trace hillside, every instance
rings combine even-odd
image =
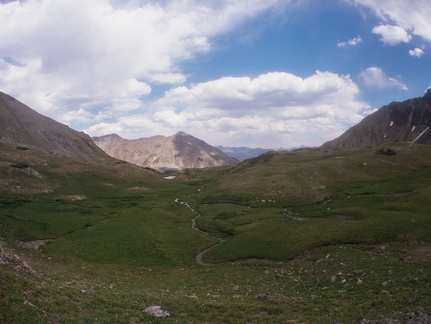
[[[188,168],[201,168],[235,164],[239,162],[236,159],[229,157],[219,149],[208,144],[203,141],[183,132],[179,132],[171,136],[156,136],[131,140],[124,139],[115,134],[98,137],[94,137],[93,140],[101,149],[111,156],[140,166],[152,168],[161,171],[176,171]]]
[[[153,171],[144,169],[110,157],[94,144],[90,137],[82,132],[78,132],[66,126],[40,114],[6,94],[0,92],[0,192],[20,194],[51,193],[55,192],[61,188],[72,191],[79,196],[80,189],[71,189],[79,185],[81,176],[95,177],[97,181],[118,181],[133,182],[137,180],[152,183],[160,181],[161,177]]]
[[[352,127],[339,137],[322,145],[322,148],[329,149],[341,149],[355,147],[373,147],[387,143],[398,141],[402,141],[421,144],[431,144],[431,89],[429,89],[426,94],[422,97],[407,100],[403,102],[393,102],[383,107],[366,117],[359,123]]]
[[[38,113],[5,93],[0,92],[0,143],[12,145],[25,149],[30,149],[45,153],[79,159],[84,161],[101,162],[105,162],[112,159],[108,157],[105,153],[94,144],[89,136],[82,132],[78,132],[66,126]]]
[[[213,201],[231,196],[233,201],[237,198],[252,204],[268,206],[300,205],[304,202],[313,203],[318,203],[338,192],[342,188],[354,187],[360,183],[368,184],[387,181],[387,179],[401,179],[411,172],[418,173],[418,176],[427,178],[431,159],[431,146],[401,142],[385,144],[375,148],[355,148],[340,150],[327,150],[320,148],[311,148],[279,152],[269,152],[255,158],[246,160],[235,166],[226,167],[221,170],[210,170],[184,172],[189,176],[208,180],[206,187],[214,188],[218,193],[212,192],[209,198]],[[420,174],[418,169],[423,170],[425,174]]]

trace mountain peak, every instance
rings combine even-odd
[[[426,92],[424,96],[423,95],[423,100],[424,98],[427,102],[431,102],[431,88],[429,88]]]
[[[114,135],[107,135],[93,138],[94,142],[103,150],[111,156],[140,166],[152,168],[162,172],[169,171],[176,171],[188,168],[199,168],[235,164],[239,161],[228,156],[219,149],[208,144],[203,141],[184,132],[179,132],[171,136],[154,136],[147,138],[143,138],[132,140],[123,139]]]

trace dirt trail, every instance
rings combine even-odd
[[[219,245],[223,242],[225,241],[225,239],[212,236],[207,232],[204,231],[200,229],[196,226],[196,219],[200,217],[202,215],[201,214],[197,212],[192,208],[188,202],[184,202],[179,200],[179,198],[175,199],[175,203],[176,202],[186,206],[188,208],[196,215],[192,220],[192,229],[216,241],[214,244],[206,248],[198,253],[195,258],[196,262],[201,265],[206,266],[212,266],[216,264],[207,263],[202,260],[204,254]]]

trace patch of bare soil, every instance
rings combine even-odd
[[[37,250],[42,246],[54,240],[52,239],[44,239],[42,240],[37,240],[25,242],[21,241],[18,242],[18,245],[25,248],[35,250]]]

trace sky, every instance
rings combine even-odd
[[[271,148],[289,148],[301,146],[318,146],[337,137],[377,109],[389,103],[422,96],[431,85],[431,3],[426,0],[92,0],[0,0],[0,90],[14,97],[40,113],[94,137],[114,133],[128,139],[164,135],[169,136],[181,130],[214,145]]]

